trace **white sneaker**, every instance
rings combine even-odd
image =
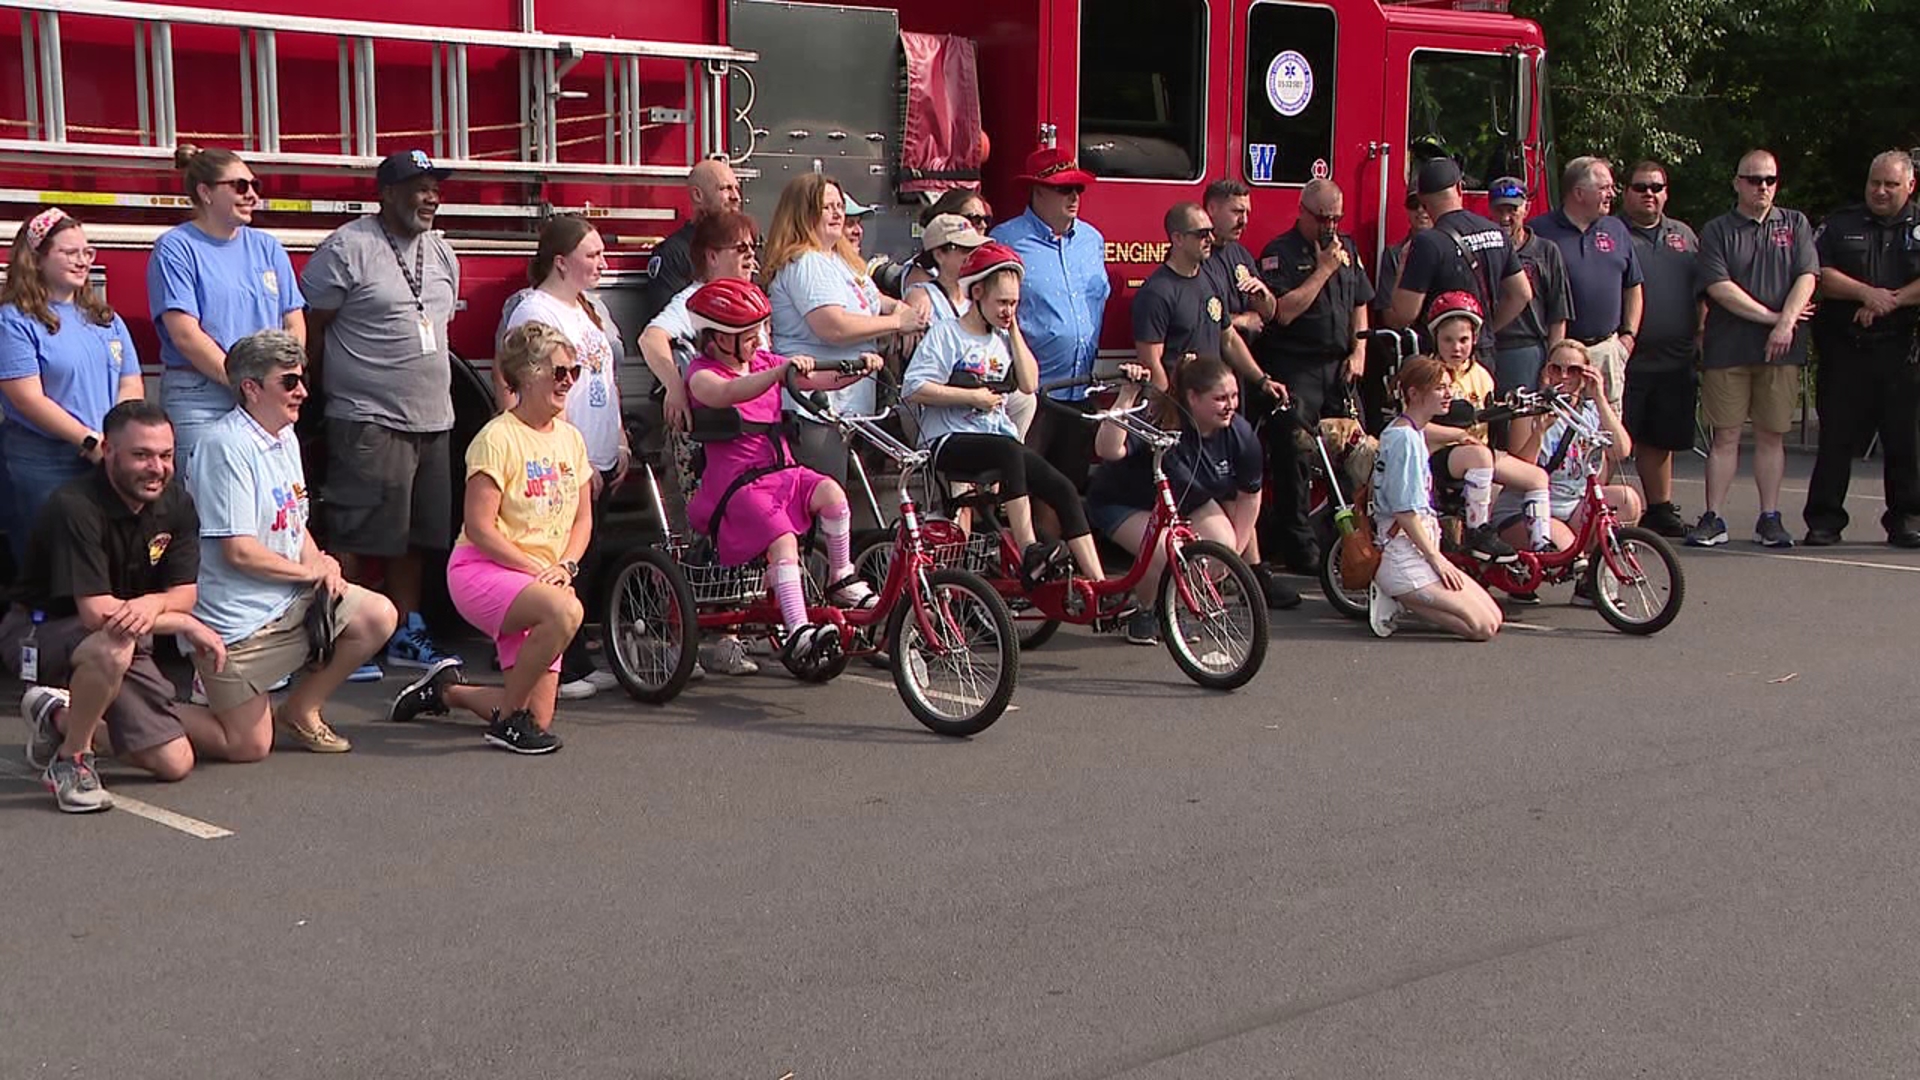
[[[1370,584],[1368,588],[1369,606],[1369,625],[1374,635],[1382,639],[1390,637],[1396,629],[1396,621],[1403,608],[1401,604],[1381,590],[1377,584]]]
[[[710,660],[713,670],[723,675],[741,677],[756,674],[760,666],[748,656],[745,644],[736,636],[727,636],[716,641],[710,651]]]
[[[613,672],[606,670],[595,670],[587,676],[585,680],[593,685],[596,690],[603,691],[609,691],[619,687],[618,677]]]
[[[588,678],[582,678],[571,681],[562,682],[558,689],[558,697],[563,700],[579,700],[593,697],[598,691],[598,687]]]

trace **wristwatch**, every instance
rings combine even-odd
[[[579,563],[575,560],[569,559],[562,561],[559,565],[562,569],[566,571],[570,579],[578,577],[580,568]]]
[[[79,454],[83,457],[92,453],[99,447],[100,439],[96,434],[89,432],[79,445]]]

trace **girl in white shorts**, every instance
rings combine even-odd
[[[1451,405],[1452,384],[1448,369],[1434,357],[1421,356],[1409,361],[1399,372],[1397,383],[1403,411],[1382,433],[1374,468],[1370,509],[1383,558],[1369,590],[1370,625],[1377,636],[1388,637],[1402,608],[1469,641],[1487,641],[1497,634],[1503,618],[1499,607],[1481,586],[1454,567],[1441,551],[1438,523],[1431,504],[1432,478],[1423,428]]]

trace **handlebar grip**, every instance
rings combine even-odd
[[[1078,388],[1092,385],[1097,382],[1102,381],[1091,375],[1043,381],[1038,386],[1038,392],[1044,394],[1058,390]]]

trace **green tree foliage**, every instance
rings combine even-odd
[[[1627,164],[1647,156],[1667,161],[1675,187],[1670,211],[1698,225],[1731,205],[1731,178],[1742,151],[1760,145],[1776,152],[1783,174],[1782,204],[1802,209],[1817,219],[1836,206],[1860,200],[1868,161],[1884,148],[1920,146],[1920,110],[1912,106],[1914,60],[1920,56],[1920,0],[1768,0],[1760,5],[1732,0],[1617,0],[1601,6],[1586,0],[1513,0],[1512,13],[1539,21],[1547,37],[1557,160],[1593,152]]]

